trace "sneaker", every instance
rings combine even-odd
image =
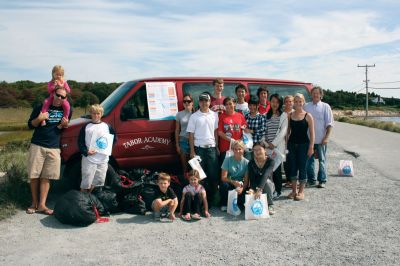
[[[317,188],[325,188],[325,183],[321,182],[319,182],[319,185],[318,183]]]
[[[161,217],[160,212],[154,212],[154,220],[157,221],[161,221]]]
[[[271,205],[268,206],[269,215],[274,215],[275,213],[274,207]]]
[[[273,196],[273,200],[279,199],[281,195],[281,193],[274,191]]]
[[[316,186],[316,181],[311,181],[306,183],[306,187],[312,187]]]
[[[227,206],[221,206],[221,208],[220,208],[222,212],[226,212],[227,210]]]

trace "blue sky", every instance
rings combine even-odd
[[[16,0],[0,2],[0,80],[11,81],[21,80],[48,81],[51,77],[51,69],[54,64],[64,65],[66,79],[81,81],[125,81],[139,78],[161,76],[222,76],[276,78],[305,81],[320,85],[326,89],[336,90],[363,91],[364,69],[357,68],[357,64],[377,64],[369,72],[370,87],[400,87],[400,83],[378,83],[400,80],[400,2],[388,0],[374,1],[318,1],[314,0],[294,1],[173,1],[109,1],[105,0],[37,1]],[[400,90],[374,90],[378,95],[400,97]]]

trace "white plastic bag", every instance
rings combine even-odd
[[[351,160],[340,160],[339,166],[338,173],[340,176],[349,176],[353,177],[354,175],[354,171],[353,164]]]
[[[241,214],[241,211],[237,203],[238,199],[238,193],[236,189],[234,189],[228,192],[227,212],[227,213],[232,215],[237,216]]]
[[[253,145],[253,138],[251,133],[247,133],[243,131],[243,142],[245,145],[247,149],[252,149]]]
[[[189,165],[191,166],[193,170],[197,170],[199,172],[200,178],[201,179],[207,178],[206,177],[206,175],[200,164],[201,160],[200,156],[196,155],[195,157],[188,161]]]
[[[245,220],[249,220],[262,219],[269,218],[268,206],[266,194],[262,194],[260,198],[259,199],[255,199],[253,194],[246,194],[245,199]]]
[[[274,164],[273,171],[275,171],[283,161],[285,157],[285,155],[281,153],[278,149],[275,148],[271,150],[272,149],[267,148],[267,153],[268,157],[272,158],[274,160]]]

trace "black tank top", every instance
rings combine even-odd
[[[302,120],[295,121],[297,120],[290,119],[290,126],[291,130],[289,140],[289,142],[297,144],[301,144],[308,143],[309,141],[308,134],[308,124],[306,118],[306,117],[308,113],[307,112]]]

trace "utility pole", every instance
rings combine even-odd
[[[368,116],[368,80],[369,82],[368,77],[368,68],[371,67],[375,67],[375,64],[371,65],[367,65],[368,64],[364,65],[359,65],[356,67],[364,67],[365,69],[365,73],[366,79],[365,77],[366,91],[366,119]]]

